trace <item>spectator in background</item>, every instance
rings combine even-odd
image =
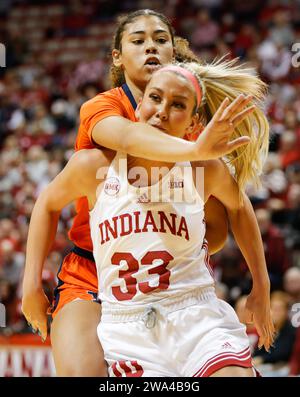
[[[33,119],[29,122],[27,130],[28,131],[30,135],[36,135],[43,134],[52,135],[55,131],[55,124],[51,116],[48,112],[45,106],[41,104],[39,104],[34,107],[33,114]]]
[[[261,62],[261,71],[266,78],[271,82],[276,81],[283,80],[287,78],[291,67],[291,54],[290,50],[283,45],[280,41],[275,42],[269,38],[262,42],[259,46],[257,50],[257,55]]]
[[[298,115],[297,116],[296,105],[295,108],[286,109],[284,116],[284,123],[286,128],[291,131],[295,132],[297,139],[297,143],[299,146],[300,142],[300,110]],[[293,100],[297,101],[297,96],[300,92],[297,93],[296,90],[294,94]],[[298,97],[298,101],[300,105],[299,99]],[[294,105],[291,102],[290,105]]]
[[[287,197],[288,210],[286,212],[286,221],[289,225],[292,230],[293,233],[297,232],[299,235],[300,231],[300,184],[296,183],[291,185],[290,186]]]
[[[30,180],[37,185],[43,182],[49,166],[49,163],[47,154],[41,146],[31,146],[26,155],[26,161],[25,165],[27,174]]]
[[[10,29],[10,30],[6,36],[4,41],[6,46],[6,67],[10,68],[18,66],[23,64],[26,55],[29,50],[29,44],[22,33],[21,29],[15,27]]]
[[[267,198],[272,197],[283,198],[286,192],[288,185],[288,183],[285,172],[282,170],[281,166],[280,159],[277,153],[270,152],[267,159],[263,170],[263,174],[261,178],[262,183],[262,187],[265,191],[265,197]]]
[[[290,165],[300,161],[300,149],[298,145],[297,138],[296,134],[292,131],[286,131],[281,135],[280,140],[280,150],[279,154],[282,167],[284,169]]]
[[[288,364],[292,354],[296,335],[296,330],[289,321],[289,296],[285,293],[281,291],[274,291],[271,295],[271,306],[272,318],[275,326],[276,336],[273,345],[268,353],[263,347],[261,350],[256,349],[254,353],[254,364],[263,375],[270,376],[286,376],[289,372]],[[268,366],[264,366],[261,364],[271,364]]]
[[[274,222],[280,226],[285,236],[286,245],[291,252],[290,257],[290,264],[294,266],[300,265],[300,194],[300,183],[290,183],[285,200],[280,200],[280,203],[275,203],[269,199],[268,203],[268,207],[273,209],[273,213],[272,218]],[[287,175],[290,182],[298,179],[297,170],[294,174],[294,167],[290,166],[287,171]]]
[[[75,127],[75,121],[77,117],[78,107],[70,101],[64,100],[66,99],[59,98],[52,103],[51,108],[51,112],[56,129],[56,131],[60,131],[61,134],[64,135],[66,134]],[[58,134],[56,138],[61,138]]]
[[[219,294],[221,294],[222,285],[227,285],[227,301],[231,304],[233,304],[237,298],[239,296],[243,293],[247,293],[250,292],[247,277],[244,277],[243,269],[241,265],[242,259],[241,253],[237,247],[235,242],[230,235],[225,245],[222,250],[212,257],[212,264],[214,271],[215,276],[219,283]],[[218,291],[218,285],[217,288]]]
[[[92,97],[103,91],[103,87],[101,83],[104,79],[105,75],[105,67],[104,62],[100,59],[95,59],[94,55],[91,52],[90,57],[79,63],[73,74],[71,76],[69,83],[69,89],[76,89],[88,83],[98,85],[98,89],[96,93],[94,93]]]
[[[258,37],[256,32],[255,27],[250,24],[243,24],[236,38],[234,46],[235,52],[235,56],[238,56],[244,59],[249,49],[254,45],[257,40],[258,42]]]
[[[219,36],[219,28],[217,24],[211,19],[208,10],[203,9],[198,12],[196,18],[196,27],[191,37],[191,41],[192,45],[195,49],[210,48],[214,45],[217,40]]]
[[[14,244],[13,239],[7,237],[0,240],[0,302],[4,304],[6,309],[6,319],[7,327],[1,330],[7,334],[14,332],[13,326],[16,319],[16,294],[17,286],[20,281],[23,268],[24,258],[24,252],[15,252],[16,245]],[[10,236],[14,234],[13,224],[10,232]],[[4,225],[3,220],[0,224]]]
[[[299,303],[300,305],[300,268],[296,267],[290,267],[285,273],[283,278],[283,282],[284,290],[289,294],[290,300],[290,304]]]
[[[298,325],[298,328],[296,330],[296,337],[295,342],[293,348],[293,350],[289,364],[289,368],[290,370],[289,375],[294,376],[299,376],[300,374],[300,328]]]
[[[222,37],[226,44],[230,46],[229,48],[233,47],[236,39],[236,21],[233,13],[227,12],[222,17],[221,29],[220,33],[220,37]]]
[[[270,39],[276,43],[280,43],[288,48],[289,48],[294,41],[295,37],[294,32],[292,28],[291,21],[291,13],[283,10],[279,10],[274,14],[273,19],[273,25],[270,30]]]
[[[300,268],[300,237],[299,233],[297,233],[293,240],[293,244],[291,246],[291,251],[292,265],[296,267]]]
[[[289,266],[289,259],[287,250],[285,246],[284,236],[279,228],[272,224],[271,219],[271,214],[270,210],[266,209],[256,209],[256,215],[263,241],[266,260],[268,270],[271,283],[273,289],[281,288],[282,281],[282,277],[285,271]]]
[[[288,167],[286,171],[287,177],[289,182],[292,184],[300,185],[300,162],[297,162]]]
[[[6,327],[0,327],[0,333],[5,333],[10,332],[10,324],[12,323],[15,312],[12,303],[14,301],[15,295],[15,290],[8,280],[5,279],[0,276],[0,302],[5,306],[6,312]]]
[[[4,279],[8,281],[12,286],[16,286],[21,276],[21,272],[23,268],[24,258],[24,254],[22,253],[16,254],[14,248],[13,242],[9,239],[1,240],[0,251],[0,276]]]
[[[90,9],[87,4],[82,4],[80,0],[73,0],[72,2],[66,3],[65,8],[65,14],[63,20],[63,31],[65,36],[80,36],[84,35],[89,23],[89,19],[90,17],[89,13]]]

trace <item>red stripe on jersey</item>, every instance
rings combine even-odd
[[[118,361],[120,362],[115,362],[111,367],[113,372],[116,377],[122,377],[122,373],[117,369],[117,364],[119,364],[120,368],[125,372],[125,376],[128,377],[140,377],[143,375],[144,371],[141,365],[136,361]],[[136,370],[136,372],[133,372],[132,368],[128,365],[130,363]]]
[[[122,377],[121,371],[120,373],[119,371],[116,366],[117,366],[117,362],[114,362],[112,366],[111,367],[113,372],[116,377]]]
[[[128,374],[132,373],[132,369],[127,365],[125,361],[119,361],[120,368],[124,370],[125,372],[126,377],[131,376]]]
[[[225,357],[235,357],[238,359],[246,359],[250,356],[251,358],[251,354],[249,349],[247,346],[247,348],[241,351],[236,353],[234,352],[227,351],[223,353],[220,353],[212,357],[199,369],[195,375],[199,376],[200,375],[206,371],[208,367],[209,367],[214,363],[219,360]]]
[[[223,359],[218,362],[214,364],[206,371],[201,375],[196,376],[199,377],[208,377],[220,369],[221,369],[228,366],[237,366],[246,368],[250,368],[252,367],[252,363],[251,358],[246,361],[242,361],[238,359],[229,357],[224,359]]]
[[[133,373],[126,375],[129,377],[141,377],[143,375],[144,371],[141,365],[136,362],[138,361],[131,361],[131,365],[135,367],[137,371],[135,372],[137,373]]]
[[[233,364],[228,364],[228,361],[234,361],[237,365],[241,366],[252,367],[251,355],[249,347],[237,353],[229,352],[219,353],[208,360],[192,377],[205,377],[209,376],[218,369]]]

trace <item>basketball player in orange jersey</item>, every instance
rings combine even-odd
[[[212,129],[212,124],[208,125],[195,143],[180,140],[164,134],[158,129],[144,123],[135,123],[134,108],[153,72],[162,65],[170,61],[177,51],[176,56],[184,58],[191,55],[185,50],[175,49],[173,31],[168,21],[162,15],[146,10],[131,14],[120,23],[115,39],[113,55],[113,77],[115,86],[123,86],[97,96],[82,106],[80,117],[81,121],[76,146],[76,150],[98,146],[106,147],[112,150],[123,150],[133,155],[155,160],[175,161],[214,158],[221,156],[248,142],[248,137],[238,137],[233,141],[229,142],[230,133],[220,136],[217,128]],[[58,275],[59,281],[52,310],[53,321],[51,329],[51,340],[58,375],[98,376],[106,373],[106,367],[98,364],[103,361],[101,349],[93,326],[98,324],[100,316],[100,306],[95,303],[98,289],[95,265],[93,259],[88,219],[88,208],[86,199],[82,198],[77,201],[77,215],[69,235],[75,246],[72,252],[64,259]],[[28,241],[27,260],[24,278],[22,307],[24,314],[35,330],[39,330],[43,338],[47,336],[46,314],[49,303],[41,287],[41,271],[45,257],[54,239],[59,213],[51,213],[51,232],[40,239],[38,248],[33,241]],[[216,233],[213,240],[207,235],[211,246],[221,247],[226,231],[225,213],[220,206],[212,205],[214,211],[223,216],[218,219],[220,229],[225,230],[220,239]]]
[[[259,343],[268,349],[273,339],[273,325],[271,320],[269,293],[270,287],[259,230],[251,204],[243,191],[244,182],[254,176],[250,167],[245,170],[236,168],[236,181],[230,174],[225,164],[220,160],[168,163],[141,159],[118,152],[116,157],[110,152],[95,149],[78,151],[62,171],[41,195],[33,212],[29,235],[29,243],[49,231],[51,212],[58,212],[66,205],[79,197],[86,196],[88,201],[93,249],[99,277],[99,293],[102,303],[102,316],[98,330],[111,376],[254,376],[245,326],[240,323],[232,308],[226,303],[215,298],[214,281],[208,265],[207,245],[205,240],[204,203],[213,194],[221,201],[227,211],[235,238],[247,262],[253,278],[253,288],[247,300],[247,321],[254,321],[259,333]],[[140,120],[156,126],[167,134],[180,137],[193,130],[198,123],[205,105],[219,107],[210,124],[220,132],[243,129],[243,123],[251,123],[255,108],[258,128],[264,128],[267,119],[250,102],[258,104],[263,92],[264,84],[248,70],[241,70],[230,62],[211,65],[188,64],[164,67],[154,74],[136,113]],[[245,166],[256,163],[261,153],[254,138],[264,131],[259,130],[251,134],[252,139],[248,146],[239,150]],[[171,171],[174,178],[173,186],[185,189],[180,201],[171,200],[169,178]],[[204,167],[204,195],[197,186],[197,167]],[[254,97],[240,95],[230,106],[227,96],[233,96],[251,86]],[[129,176],[134,167],[144,167],[147,177],[138,179]],[[151,179],[152,167],[163,167],[162,173]],[[160,185],[158,196],[153,198],[150,187]],[[192,168],[189,174],[182,173],[183,167]],[[268,139],[267,129],[263,135],[266,143]],[[119,160],[125,160],[126,166],[122,166]],[[105,177],[103,169],[109,167]]]

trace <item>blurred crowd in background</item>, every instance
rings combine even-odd
[[[110,48],[117,15],[141,8],[150,8],[163,13],[171,19],[177,34],[188,39],[198,56],[208,62],[219,56],[227,54],[231,58],[237,57],[255,67],[269,87],[265,108],[270,124],[271,137],[269,154],[262,177],[262,185],[257,191],[250,184],[247,189],[255,210],[263,240],[272,289],[272,312],[278,335],[270,354],[257,349],[257,331],[248,325],[248,331],[257,365],[265,365],[265,372],[275,376],[300,374],[300,317],[295,310],[300,302],[300,66],[292,60],[298,55],[292,51],[293,43],[300,43],[300,0],[249,0],[245,1],[233,0],[128,0],[120,1],[106,0],[64,1],[64,5],[57,2],[28,1],[0,0],[0,42],[6,45],[6,67],[0,69],[0,302],[5,305],[7,312],[7,327],[0,329],[0,333],[7,335],[30,332],[20,310],[21,282],[24,265],[27,233],[31,213],[38,194],[58,173],[72,155],[77,132],[80,106],[98,93],[111,88],[108,73],[110,62]],[[242,322],[245,297],[251,290],[251,279],[245,263],[233,239],[229,237],[225,249],[211,258],[218,284],[218,295],[235,307]],[[71,247],[67,234],[75,209],[71,206],[62,211],[55,243],[44,267],[43,276],[44,286],[50,300],[56,281],[56,273],[63,257]]]

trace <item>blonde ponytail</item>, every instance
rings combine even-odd
[[[252,139],[249,144],[238,149],[227,156],[228,161],[234,168],[235,177],[239,187],[242,190],[247,182],[251,181],[258,185],[260,184],[259,176],[262,172],[262,168],[268,152],[269,142],[269,124],[262,110],[263,105],[263,101],[265,97],[267,86],[257,75],[254,69],[237,64],[238,59],[230,60],[224,60],[224,57],[209,64],[202,64],[195,62],[184,63],[179,65],[191,71],[197,76],[202,88],[204,97],[201,105],[198,111],[204,124],[208,123],[222,102],[227,97],[232,101],[240,94],[248,94],[253,96],[253,101],[247,106],[255,105],[256,107],[253,113],[251,114],[235,128],[232,139],[246,135]]]

